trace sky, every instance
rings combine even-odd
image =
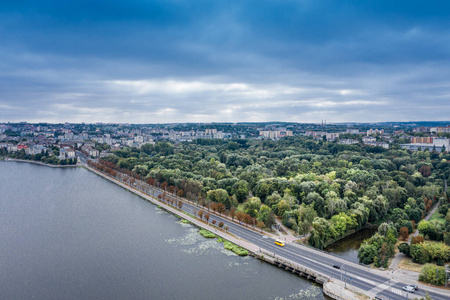
[[[0,122],[73,122],[156,123],[199,122],[265,122],[274,121],[307,123],[359,122],[450,120],[450,1],[380,0],[259,0],[255,1],[173,0],[160,1],[144,0],[17,1],[0,1]]]

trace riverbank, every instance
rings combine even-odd
[[[83,166],[78,164],[74,165],[56,165],[48,164],[41,162],[30,160],[17,159],[9,158],[5,158],[4,161],[7,162],[12,161],[10,162],[29,163],[44,166],[48,167],[57,168],[74,168],[81,167]]]

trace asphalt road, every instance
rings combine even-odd
[[[384,299],[389,299],[402,300],[412,296],[401,289],[408,284],[414,284],[414,282],[401,282],[391,281],[389,277],[381,276],[366,266],[359,265],[303,245],[288,243],[283,247],[275,245],[273,238],[264,238],[265,235],[216,214],[211,213],[210,223],[215,219],[217,223],[222,222],[228,227],[228,231],[232,233],[238,237],[259,247],[264,251],[272,254],[277,257],[289,260],[331,277],[344,281],[363,290],[375,292]],[[420,289],[415,292],[414,296],[424,296],[427,291],[433,300],[449,300],[450,296],[445,296],[428,290]],[[181,209],[193,215],[199,210],[204,208],[185,202]],[[162,191],[149,186],[151,196],[157,197]],[[340,269],[333,268],[333,265],[340,265]],[[171,196],[166,192],[166,196]]]

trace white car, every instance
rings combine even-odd
[[[415,289],[413,286],[411,286],[407,285],[409,286],[405,286],[402,288],[405,292],[406,291],[410,293],[414,293]]]

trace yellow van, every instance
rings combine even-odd
[[[275,239],[275,244],[281,246],[285,246],[285,242],[281,240],[277,239],[276,241]]]

